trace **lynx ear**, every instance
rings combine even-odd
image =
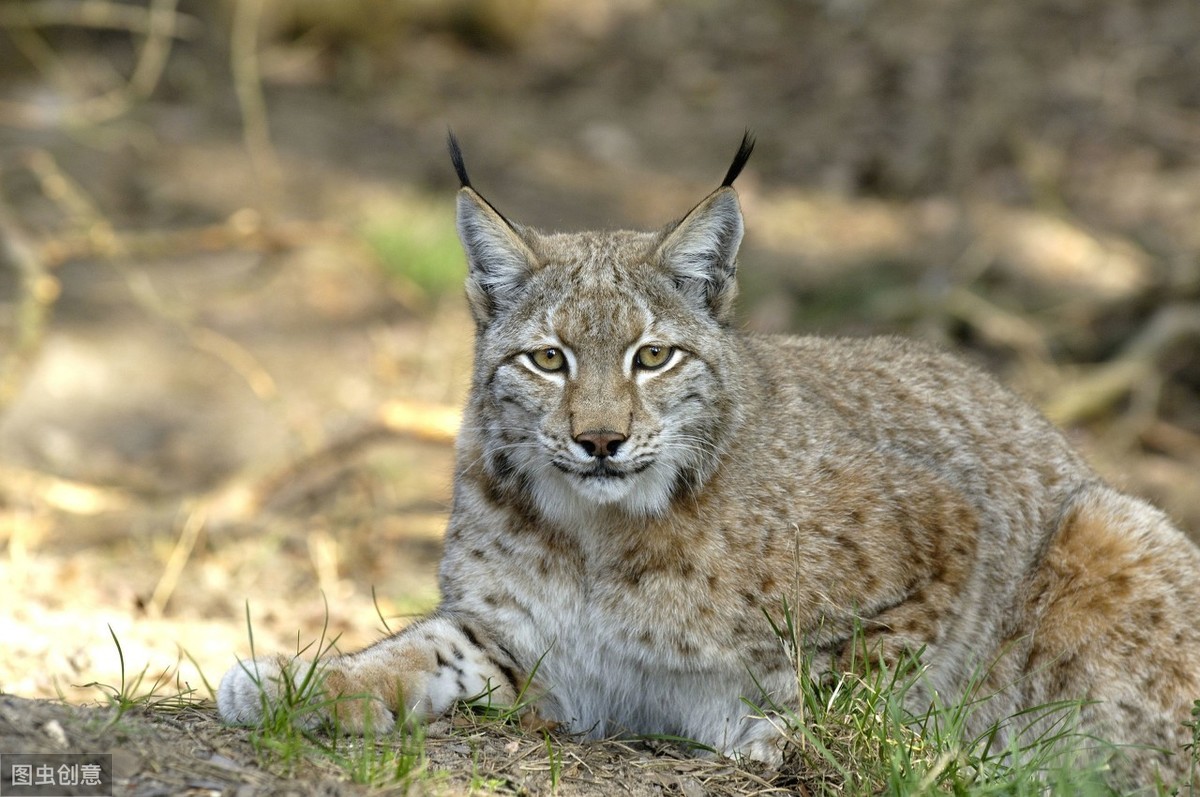
[[[467,296],[476,322],[484,323],[517,292],[534,270],[535,257],[520,232],[469,186],[459,190],[457,202],[457,230],[468,261]]]
[[[457,230],[468,261],[467,295],[476,323],[483,325],[518,290],[531,273],[536,261],[531,249],[519,230],[505,218],[471,186],[457,140],[451,132],[448,139],[451,158],[461,185],[457,201]]]
[[[730,321],[736,291],[736,257],[743,234],[743,218],[736,193],[731,187],[723,186],[712,193],[666,234],[658,249],[661,262],[683,292],[708,308],[721,323]]]

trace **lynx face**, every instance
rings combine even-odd
[[[468,259],[467,295],[476,324],[475,415],[490,455],[485,465],[494,477],[515,477],[548,516],[562,520],[582,519],[604,507],[618,507],[641,517],[663,514],[673,499],[696,491],[711,474],[740,422],[732,389],[728,324],[736,291],[735,261],[743,230],[739,203],[731,186],[753,145],[746,139],[722,185],[681,220],[656,233],[631,232],[544,234],[507,220],[472,188],[456,148],[451,149],[462,184],[458,199],[458,228]]]
[[[615,250],[637,247],[648,253],[655,241],[620,234],[588,241],[593,262],[544,265],[530,278],[521,301],[493,321],[497,338],[515,342],[509,349],[484,346],[491,375],[488,381],[493,422],[488,427],[511,466],[526,475],[544,510],[557,517],[598,504],[616,504],[637,515],[664,512],[674,495],[687,492],[714,466],[719,418],[712,408],[727,403],[715,351],[696,342],[719,335],[716,322],[707,311],[695,312],[661,269],[649,264],[614,279]]]

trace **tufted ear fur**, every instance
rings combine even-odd
[[[743,218],[736,193],[731,187],[723,186],[712,193],[666,234],[658,249],[661,262],[682,292],[707,309],[723,324],[731,321],[734,301],[737,293],[736,274],[736,257],[743,234]]]
[[[469,186],[459,190],[457,202],[457,230],[468,260],[467,297],[476,323],[482,326],[516,293],[533,271],[536,260],[527,242],[518,229],[497,212],[492,206]]]
[[[457,138],[450,132],[448,139],[450,154],[461,185],[457,200],[457,230],[468,261],[467,295],[474,319],[480,327],[485,326],[499,308],[517,292],[533,270],[535,258],[521,230],[505,218],[471,186]]]
[[[668,227],[658,251],[662,263],[672,276],[680,290],[710,311],[721,324],[731,322],[734,300],[737,294],[736,273],[736,259],[744,228],[740,204],[732,185],[743,169],[754,148],[754,136],[747,130],[720,186],[673,227]]]

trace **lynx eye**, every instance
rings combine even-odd
[[[566,366],[567,362],[563,352],[559,349],[551,347],[538,349],[528,353],[527,355],[532,363],[542,371],[551,372],[562,371]]]
[[[636,367],[646,370],[653,370],[663,367],[671,358],[675,351],[673,347],[650,344],[639,348],[635,354],[634,361]]]

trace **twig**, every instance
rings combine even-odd
[[[18,271],[21,296],[14,315],[16,328],[14,346],[0,361],[0,410],[7,406],[15,396],[44,338],[46,325],[60,292],[58,281],[48,273],[46,266],[11,215],[4,199],[0,195],[0,256]]]
[[[964,287],[956,287],[946,297],[942,310],[951,316],[974,327],[990,342],[1014,349],[1030,360],[1043,364],[1051,362],[1051,356],[1042,332],[1033,324],[1019,314],[1006,310]]]
[[[124,242],[85,191],[61,170],[51,155],[43,150],[36,150],[26,159],[30,170],[39,179],[43,192],[62,209],[80,230],[95,254],[105,259],[124,280],[136,302],[149,313],[171,323],[183,333],[195,348],[214,356],[245,380],[258,397],[265,400],[278,399],[273,378],[249,351],[230,338],[214,330],[194,323],[187,309],[169,304],[158,292],[145,274],[130,267],[127,262],[130,253],[124,249]]]
[[[111,230],[112,239],[100,239],[86,231],[61,234],[40,244],[37,254],[51,271],[67,262],[97,257],[108,258],[113,247],[132,258],[141,259],[233,250],[266,253],[282,252],[309,244],[316,240],[346,237],[346,230],[340,225],[328,222],[280,221],[265,225],[239,212],[223,223],[188,229],[139,231]]]
[[[64,512],[79,515],[93,515],[128,508],[133,501],[128,494],[118,489],[98,486],[9,465],[0,465],[0,491],[11,496],[20,496]]]
[[[452,444],[459,425],[459,413],[455,408],[398,401],[390,401],[378,410],[379,420],[304,456],[285,463],[248,484],[241,478],[211,492],[205,500],[211,508],[210,516],[217,522],[234,522],[255,516],[274,501],[315,472],[341,467],[367,447],[397,439],[407,439],[440,444]]]
[[[347,437],[335,441],[318,450],[287,463],[255,481],[248,496],[243,497],[238,503],[241,515],[253,516],[289,486],[301,481],[305,475],[324,469],[337,467],[353,457],[358,451],[392,437],[392,433],[383,426],[372,424]]]
[[[112,90],[57,107],[6,102],[0,104],[0,114],[8,125],[35,128],[63,125],[70,127],[95,125],[123,115],[137,102],[151,96],[161,78],[182,18],[176,11],[177,0],[152,0],[150,8],[140,14],[145,37],[130,79]],[[72,73],[62,65],[47,43],[36,31],[40,26],[36,11],[41,4],[28,8],[21,4],[6,4],[0,26],[8,28],[26,56],[42,71],[57,76],[57,82],[71,94]],[[128,22],[133,15],[123,11],[111,18]],[[43,13],[61,12],[66,6],[58,3]],[[102,13],[90,10],[86,13],[105,17]],[[89,8],[105,5],[93,2]]]
[[[1043,332],[1035,325],[1018,313],[1005,309],[964,286],[957,285],[935,294],[921,288],[898,288],[887,291],[872,301],[871,309],[875,317],[895,321],[911,317],[930,318],[945,327],[947,321],[960,322],[970,327],[989,343],[1013,350],[1027,363],[1045,369],[1053,361]]]
[[[111,2],[104,0],[37,0],[30,2],[0,4],[0,28],[14,29],[64,26],[123,31],[148,36],[154,29],[155,10],[128,4]],[[171,36],[180,39],[192,39],[204,29],[199,19],[190,15],[175,12]]]
[[[1200,435],[1161,420],[1153,423],[1141,430],[1140,439],[1143,444],[1163,452],[1174,459],[1200,467]]]
[[[196,325],[188,325],[187,330],[188,338],[193,347],[222,361],[245,382],[259,399],[266,401],[278,397],[278,390],[275,380],[251,352],[235,340],[210,328]]]
[[[397,400],[384,403],[380,408],[378,414],[381,424],[392,434],[404,435],[427,442],[451,444],[455,441],[461,422],[461,415],[458,408]]]
[[[243,122],[243,140],[253,168],[265,194],[259,201],[272,199],[278,190],[280,172],[277,158],[271,142],[266,104],[261,82],[258,54],[258,36],[264,0],[241,0],[235,4],[231,35],[231,66],[235,91]]]
[[[307,536],[307,547],[321,593],[330,597],[338,596],[338,588],[339,554],[337,541],[328,531],[322,528],[310,530]]]
[[[180,577],[190,558],[207,518],[207,506],[203,503],[198,503],[190,510],[158,582],[146,606],[146,611],[151,618],[160,618],[177,585]]]
[[[47,512],[36,507],[13,506],[0,511],[0,541],[5,544],[10,571],[14,577],[8,587],[15,594],[20,594],[22,586],[32,575],[28,563],[30,551],[35,547],[49,534],[52,524]]]
[[[127,87],[127,94],[134,98],[141,99],[149,97],[156,87],[164,71],[171,48],[174,35],[177,16],[175,12],[177,0],[151,0],[148,19],[148,30],[135,67]]]
[[[1068,425],[1097,415],[1105,411],[1134,388],[1154,374],[1161,354],[1182,339],[1200,337],[1200,304],[1169,305],[1159,310],[1143,328],[1123,348],[1116,358],[1094,369],[1083,377],[1063,387],[1045,401],[1043,408],[1048,417],[1059,424]]]

